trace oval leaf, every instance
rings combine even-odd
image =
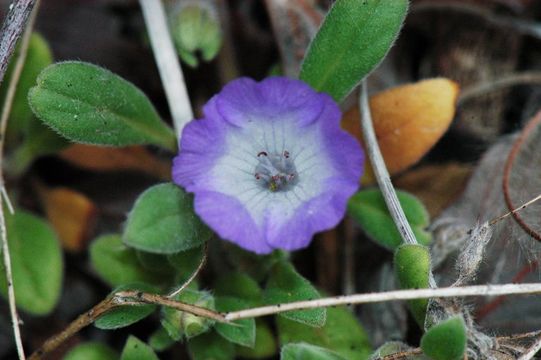
[[[317,346],[304,343],[298,343],[294,344],[292,343],[284,346],[281,351],[281,360],[300,360],[304,359],[319,360],[346,360],[342,356],[330,350]]]
[[[461,316],[455,316],[431,327],[423,336],[421,340],[421,349],[423,350],[424,354],[435,360],[458,360],[463,359],[466,348],[467,340],[466,329],[464,321]]]
[[[35,114],[45,123],[63,136],[73,141],[100,145],[121,146],[140,144],[155,144],[174,151],[177,147],[174,132],[163,122],[146,96],[132,84],[107,70],[91,64],[80,62],[62,62],[50,66],[41,73],[37,80],[37,85],[29,91],[29,103]]]
[[[133,336],[130,336],[127,341],[121,355],[121,360],[159,360],[159,359],[150,346]]]
[[[310,84],[314,89],[330,94],[336,101],[340,101],[371,71],[379,64],[386,54],[397,36],[406,14],[408,6],[408,0],[338,0],[334,4],[325,19],[320,29],[311,43],[301,68],[300,79]]]
[[[100,277],[106,282],[113,287],[136,282],[140,283],[155,284],[163,281],[164,277],[152,272],[148,271],[139,261],[135,250],[127,247],[121,241],[120,235],[113,234],[111,235],[104,235],[93,241],[90,247],[90,257],[92,265]]]
[[[372,348],[367,335],[352,312],[343,307],[327,309],[327,319],[323,328],[315,328],[293,321],[281,317],[277,318],[277,325],[280,342],[281,345],[302,342],[323,347],[339,354],[346,359],[367,359],[372,352]]]
[[[156,305],[149,304],[147,305],[143,305],[125,306],[114,309],[106,313],[97,319],[94,324],[97,328],[107,330],[117,329],[131,325],[145,318],[155,311],[157,307]],[[143,284],[133,284],[129,285],[124,285],[118,287],[111,292],[111,295],[119,291],[134,290],[138,290],[153,293],[157,291],[154,287]]]
[[[231,360],[235,359],[235,349],[233,344],[212,331],[201,335],[189,340],[188,345],[188,349],[192,360]]]
[[[13,277],[13,284],[15,289],[17,306],[24,310],[36,315],[44,315],[53,310],[60,296],[63,274],[63,261],[59,241],[50,226],[43,220],[22,210],[17,210],[13,216],[6,211],[6,225],[11,258]],[[4,276],[0,276],[0,290],[3,296],[7,296],[7,284]],[[2,275],[5,269],[1,265]]]
[[[75,347],[67,353],[63,360],[115,360],[119,359],[119,355],[115,351],[109,347],[103,344],[96,342],[88,342],[79,345]]]
[[[260,319],[256,320],[256,333],[255,344],[253,348],[250,348],[242,346],[236,346],[236,352],[239,357],[247,359],[265,359],[270,357],[276,354],[277,346],[275,338],[271,329],[265,322]]]
[[[264,295],[264,299],[267,304],[278,304],[304,300],[311,300],[319,298],[320,294],[305,278],[298,274],[291,263],[285,261],[281,261],[273,266],[266,287]],[[322,327],[325,323],[326,313],[326,309],[321,308],[307,310],[291,311],[281,313],[278,315],[315,327]]]
[[[126,244],[135,248],[153,253],[172,254],[202,245],[210,237],[211,232],[201,221],[193,211],[193,197],[174,184],[167,183],[155,186],[145,191],[137,200],[128,217],[123,239]]]
[[[236,344],[237,344],[254,349],[256,333],[255,321],[252,317],[251,319],[244,319],[235,321],[231,324],[221,323],[217,323],[215,326],[216,332],[229,341]],[[240,310],[248,308],[247,303],[240,299],[232,297],[220,296],[222,297],[216,297],[216,310],[222,312],[226,312]]]
[[[395,253],[394,260],[394,269],[400,285],[401,289],[411,289],[428,288],[430,267],[431,266],[429,250],[425,246],[408,244],[399,247]],[[424,328],[425,317],[428,304],[428,299],[409,300],[408,302],[411,311],[415,319],[421,328]]]
[[[350,198],[348,205],[348,213],[363,229],[372,240],[385,247],[392,250],[399,246],[402,242],[400,234],[388,210],[380,190],[362,190]],[[428,213],[423,204],[414,196],[408,193],[401,191],[397,191],[397,196],[406,216],[419,243],[427,246],[431,240],[431,234],[425,230],[430,221]]]

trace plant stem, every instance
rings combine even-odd
[[[363,80],[361,87],[360,98],[361,127],[369,159],[374,171],[377,182],[382,192],[385,202],[404,243],[409,244],[418,244],[418,243],[409,224],[399,201],[392,183],[377,141],[372,122],[371,112],[369,106],[366,80]],[[432,272],[430,270],[429,277],[429,284],[431,288],[437,288]]]
[[[495,80],[480,83],[471,86],[463,90],[459,97],[457,102],[460,105],[474,98],[488,94],[495,91],[518,85],[541,85],[541,72],[537,71],[519,73],[505,75]]]
[[[184,127],[194,117],[187,90],[180,63],[171,38],[165,13],[161,0],[139,0],[151,42],[155,59],[158,67],[162,83],[164,87],[178,141],[180,140],[181,134]]]
[[[18,356],[20,360],[25,360],[25,355],[19,325],[19,318],[16,307],[16,300],[13,280],[10,254],[4,212],[4,202],[8,204],[8,209],[12,210],[12,206],[7,198],[4,185],[3,170],[3,149],[6,129],[10,110],[16,90],[17,83],[23,68],[33,25],[38,10],[33,10],[37,0],[20,0],[11,4],[7,15],[0,32],[0,85],[4,79],[10,60],[18,40],[25,30],[20,49],[20,52],[8,89],[4,104],[0,121],[0,185],[2,194],[2,199],[0,199],[0,234],[2,245],[3,262],[6,277],[10,314]]]

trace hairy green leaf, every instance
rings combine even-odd
[[[5,210],[7,232],[11,258],[13,278],[13,285],[15,289],[17,306],[24,310],[36,315],[45,315],[52,311],[58,301],[61,291],[63,272],[63,262],[61,249],[56,235],[50,226],[43,220],[23,210],[16,210],[15,214],[11,215]],[[0,276],[0,289],[2,296],[7,297],[7,285],[5,276]],[[5,271],[1,264],[1,273]]]
[[[321,347],[305,343],[291,343],[284,346],[281,351],[281,360],[301,360],[305,359],[318,360],[347,360],[335,352]]]
[[[350,198],[348,205],[348,214],[359,224],[372,240],[385,247],[392,250],[396,249],[402,242],[400,234],[388,210],[380,190],[369,189],[358,192],[354,196]],[[431,234],[425,230],[430,221],[428,213],[425,207],[417,198],[410,194],[402,191],[397,191],[397,195],[400,203],[419,243],[425,245],[429,244],[431,240]]]
[[[280,261],[274,265],[271,270],[264,294],[264,301],[268,304],[278,304],[304,300],[312,300],[320,297],[319,292],[313,287],[309,281],[296,272],[292,264],[286,261]],[[316,327],[322,327],[325,323],[326,309],[322,308],[318,308],[308,310],[292,311],[281,313],[278,315],[292,320]]]
[[[193,197],[177,186],[171,183],[164,183],[152,187],[139,196],[128,216],[127,222],[123,238],[124,243],[137,249],[153,253],[166,254],[172,254],[200,246],[211,236],[211,231],[202,223],[193,210]]]
[[[408,0],[337,0],[326,17],[321,27],[310,45],[301,68],[300,79],[310,84],[314,89],[330,94],[335,100],[340,101],[371,71],[380,63],[390,48],[397,36],[406,14],[408,6]]]
[[[256,336],[254,348],[250,348],[242,346],[237,346],[236,351],[237,355],[243,358],[248,359],[266,359],[276,354],[277,350],[277,346],[275,338],[271,330],[267,324],[263,320],[259,319],[256,322]]]
[[[395,253],[394,260],[394,267],[397,278],[402,289],[411,289],[428,288],[429,284],[429,274],[431,264],[429,250],[425,246],[419,245],[407,244],[399,247]],[[428,299],[418,299],[408,301],[410,309],[415,319],[421,328],[424,328],[424,324],[428,303]]]
[[[122,352],[120,360],[159,360],[159,359],[151,347],[134,336],[131,335],[128,339]]]
[[[211,331],[196,337],[188,341],[188,349],[192,360],[235,360],[235,349],[233,344],[213,331]]]
[[[217,323],[215,326],[216,332],[229,341],[233,343],[252,348],[255,346],[255,340],[256,334],[255,321],[252,317],[251,319],[244,319],[235,321],[230,324],[224,323]],[[216,304],[216,310],[223,312],[227,312],[241,310],[247,308],[247,303],[240,299],[232,297],[218,296],[215,298]]]
[[[132,84],[107,70],[88,63],[72,61],[58,63],[48,67],[39,75],[36,86],[29,91],[30,106],[36,115],[45,123],[63,136],[73,141],[98,145],[121,146],[140,144],[155,144],[174,151],[176,147],[176,139],[173,131],[162,120],[146,96]]]
[[[424,354],[435,360],[458,360],[463,359],[466,348],[467,339],[466,328],[463,318],[460,316],[455,316],[431,327],[423,336],[421,340],[421,349],[423,350]]]

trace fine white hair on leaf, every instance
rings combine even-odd
[[[463,245],[456,262],[456,268],[458,272],[458,278],[455,283],[455,286],[464,284],[474,280],[484,255],[485,249],[493,234],[493,229],[489,222],[483,222],[485,223],[479,224],[470,230],[468,240]]]

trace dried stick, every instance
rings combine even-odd
[[[224,317],[226,321],[232,321],[240,319],[259,317],[269,315],[295,310],[302,310],[345,305],[360,304],[380,302],[435,298],[470,297],[507,295],[530,294],[536,294],[541,293],[541,283],[532,283],[528,284],[481,285],[459,287],[450,287],[431,289],[418,289],[400,290],[376,293],[358,294],[295,302],[261,307],[227,313]]]
[[[541,294],[541,283],[525,284],[483,285],[460,287],[450,287],[434,289],[424,289],[402,290],[377,293],[359,294],[288,303],[254,308],[227,313],[220,313],[210,309],[173,300],[166,296],[136,291],[125,291],[119,292],[101,302],[90,310],[73,321],[65,330],[49,339],[37,350],[33,353],[29,360],[35,360],[42,359],[44,355],[54,350],[78,331],[94,322],[97,318],[107,312],[120,306],[130,306],[148,304],[152,304],[164,306],[219,322],[229,322],[241,319],[267,316],[294,310],[303,310],[336,306],[379,302],[434,298],[464,297],[533,294]]]
[[[517,85],[526,85],[530,84],[537,85],[541,85],[541,72],[537,71],[530,71],[532,72],[527,72],[505,75],[493,81],[490,81],[474,85],[463,90],[458,99],[458,104],[460,105],[467,101],[479,96],[485,95],[492,92]]]
[[[30,16],[37,0],[20,0],[10,5],[8,13],[2,27],[0,34],[0,85],[4,79],[10,60],[18,40],[22,33],[26,29],[21,46],[21,53],[17,61],[13,77],[7,93],[0,122],[0,185],[3,196],[2,197],[8,205],[8,209],[12,210],[11,204],[7,198],[4,186],[3,171],[3,148],[6,128],[9,114],[16,89],[17,82],[23,67],[30,38],[32,25],[35,19],[36,11]],[[25,356],[19,325],[19,318],[16,307],[15,288],[14,290],[10,254],[3,208],[4,201],[0,200],[0,234],[2,245],[3,262],[7,285],[10,314],[17,351],[19,359],[24,360]],[[29,22],[28,29],[25,25]]]
[[[526,353],[522,354],[518,360],[529,360],[533,358],[541,348],[541,337],[538,337],[535,342]]]
[[[368,99],[366,80],[363,80],[361,87],[359,105],[360,103],[361,125],[362,131],[369,159],[374,171],[375,176],[389,211],[400,234],[405,244],[418,244],[414,234],[406,218],[393,186],[378,144],[372,123],[372,119]],[[437,287],[431,270],[429,276],[429,284],[431,288]]]
[[[178,139],[180,139],[183,128],[188,122],[194,118],[193,113],[179,60],[168,28],[166,15],[161,0],[139,0],[151,42],[155,59],[158,67],[162,83],[164,87],[175,129]]]

